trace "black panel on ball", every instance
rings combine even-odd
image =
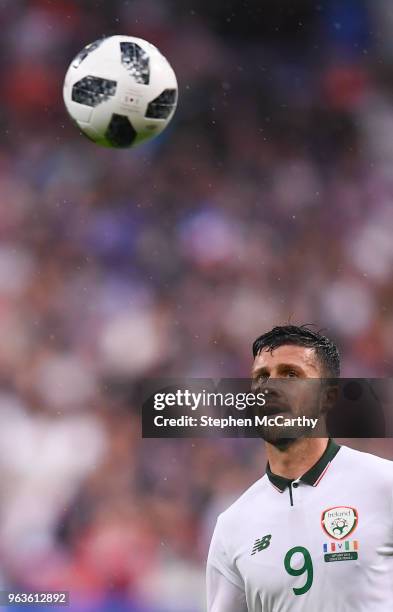
[[[117,86],[116,81],[92,76],[89,75],[76,82],[72,89],[72,101],[88,106],[95,107],[115,95]]]
[[[150,78],[150,64],[148,55],[140,46],[135,43],[129,42],[120,42],[121,58],[121,63],[128,71],[130,75],[134,78],[137,83],[145,84],[149,84]]]
[[[113,147],[126,147],[131,146],[137,134],[130,122],[128,117],[116,114],[113,114],[105,135],[106,138]]]
[[[101,38],[86,46],[82,49],[74,59],[71,65],[75,68],[79,67],[79,66],[89,54],[96,50],[102,43],[105,39]]]
[[[176,105],[177,97],[177,89],[165,89],[160,95],[150,102],[147,108],[146,115],[144,115],[148,118],[157,119],[165,119],[169,116]]]

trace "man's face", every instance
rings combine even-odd
[[[281,415],[288,419],[301,416],[312,418],[320,417],[322,410],[322,368],[313,348],[304,347],[293,345],[284,345],[272,350],[263,350],[255,358],[252,369],[253,391],[266,392],[266,405],[257,411],[259,416],[274,416]],[[267,441],[278,446],[285,445],[285,440],[298,438],[306,434],[309,430],[301,427],[285,428],[274,426],[261,426],[259,430],[262,437]]]

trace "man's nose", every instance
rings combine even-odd
[[[276,400],[282,399],[282,397],[283,393],[275,382],[275,381],[270,380],[267,384],[263,386],[263,390],[268,397],[272,400],[273,399],[278,399]]]
[[[286,395],[285,391],[286,387],[285,382],[286,384],[287,380],[279,377],[272,377],[261,386],[261,391],[265,392],[266,395],[272,400],[282,400],[286,399]]]

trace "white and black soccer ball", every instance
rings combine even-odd
[[[98,40],[86,46],[75,58],[70,65],[65,77],[63,95],[66,108],[72,119],[87,137],[100,145],[119,148],[131,147],[154,137],[164,130],[173,116],[177,104],[178,90],[176,76],[168,61],[155,46],[140,38],[116,35]]]

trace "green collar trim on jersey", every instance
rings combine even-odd
[[[306,473],[301,476],[300,481],[311,486],[317,486],[329,465],[340,449],[340,445],[336,444],[333,439],[329,439],[326,449],[320,458]],[[294,479],[290,479],[274,474],[271,470],[269,464],[267,464],[266,473],[271,483],[282,492],[294,481]]]

